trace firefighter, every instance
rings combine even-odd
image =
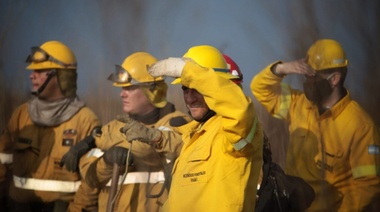
[[[83,186],[79,172],[70,172],[59,166],[60,159],[71,147],[91,133],[93,129],[100,125],[99,119],[77,96],[76,92],[77,86],[77,62],[74,53],[64,44],[58,41],[47,41],[39,47],[32,47],[32,51],[25,61],[30,64],[25,68],[32,71],[30,78],[32,85],[32,93],[34,97],[20,106],[13,112],[10,120],[4,132],[0,138],[1,162],[12,166],[11,174],[12,178],[9,190],[10,204],[10,211],[50,211],[54,209],[60,211],[67,211],[69,203],[73,204],[73,198],[77,189],[91,189]],[[96,206],[96,195],[92,202],[79,202],[75,203],[79,211],[92,204]]]
[[[95,138],[98,149],[91,150],[85,159],[92,162],[81,162],[81,168],[87,182],[94,187],[101,188],[99,196],[99,212],[111,208],[115,211],[158,211],[166,199],[170,183],[170,174],[172,164],[182,148],[181,136],[171,129],[176,126],[180,126],[190,121],[190,117],[174,108],[176,107],[166,99],[167,85],[162,77],[153,77],[147,73],[147,68],[158,60],[147,52],[137,52],[128,56],[120,66],[116,64],[116,71],[107,78],[112,81],[114,86],[121,88],[120,96],[122,101],[123,111],[128,115],[120,116],[102,127],[102,134]],[[153,145],[149,142],[144,143],[135,141],[136,138],[128,139],[120,131],[127,119],[132,120],[134,127],[133,132],[137,134],[141,131],[155,139],[170,138],[170,142]],[[109,201],[112,182],[112,170],[115,163],[121,167],[119,185],[116,197]],[[110,203],[114,206],[109,207]]]
[[[269,65],[253,78],[250,86],[255,98],[275,117],[287,121],[289,125],[290,138],[286,158],[286,170],[287,174],[301,177],[312,186],[315,192],[315,199],[309,209],[311,211],[371,211],[370,207],[378,202],[380,190],[380,171],[379,134],[370,116],[352,99],[344,84],[347,73],[348,60],[342,47],[337,41],[329,39],[322,39],[315,42],[309,49],[305,58],[288,62],[277,61]],[[304,76],[303,92],[294,89],[281,82],[285,77],[294,74]]]
[[[255,193],[259,172],[254,171],[254,149],[253,144],[262,142],[263,136],[260,124],[257,120],[251,99],[245,96],[241,88],[231,81],[232,78],[225,61],[219,50],[211,46],[196,46],[189,49],[184,58],[171,58],[160,61],[149,68],[149,73],[154,77],[167,76],[178,78],[173,83],[181,83],[185,102],[194,121],[175,129],[182,133],[183,145],[182,150],[174,165],[172,173],[172,182],[168,199],[163,207],[163,211],[253,211],[255,203]],[[125,125],[123,129],[127,138],[137,138],[141,141],[147,141],[159,146],[161,142],[165,142],[166,138],[154,139],[143,134],[136,136],[133,132],[133,122]],[[193,60],[190,55],[198,51],[211,50],[218,53],[221,57],[216,57],[211,61],[207,61],[206,57],[202,57],[197,61],[204,64],[200,65]],[[210,68],[204,67],[207,62],[217,64]],[[261,162],[257,169],[261,169]]]

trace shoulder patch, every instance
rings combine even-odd
[[[370,154],[379,155],[380,153],[380,149],[378,145],[369,145],[368,148],[368,153]]]
[[[170,119],[169,124],[174,127],[178,127],[188,123],[186,119],[185,118],[181,116],[176,116],[178,117],[174,117]]]

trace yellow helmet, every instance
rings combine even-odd
[[[348,63],[345,53],[341,45],[337,41],[329,39],[322,39],[315,42],[309,49],[307,53],[308,58],[307,62],[314,70],[318,71],[335,68],[347,67]]]
[[[163,77],[153,77],[149,74],[147,70],[153,63],[157,62],[157,59],[148,53],[144,52],[136,52],[127,57],[124,61],[121,66],[116,65],[116,72],[110,75],[108,79],[114,82],[113,85],[117,87],[126,87],[137,84],[155,82],[164,80]]]
[[[218,49],[212,46],[206,45],[198,45],[200,46],[195,46],[190,48],[183,56],[183,58],[189,58],[191,59],[200,65],[207,68],[213,68],[216,72],[219,75],[227,79],[238,79],[239,77],[240,76],[235,76],[230,73],[230,70],[228,64],[227,64],[223,55]],[[181,78],[177,78],[171,83],[174,84],[180,84],[181,82]]]
[[[140,85],[144,93],[155,107],[161,108],[165,106],[167,102],[166,99],[167,85],[164,81],[164,77],[154,77],[149,74],[147,70],[149,66],[157,62],[157,59],[150,54],[146,52],[136,52],[127,57],[124,61],[121,66],[116,65],[116,72],[111,74],[107,79],[112,81],[114,86],[119,87],[128,87],[134,85]]]
[[[25,68],[30,70],[49,69],[77,69],[77,61],[75,56],[71,49],[61,42],[57,41],[48,41],[43,44],[39,47],[32,47],[32,53],[27,57],[26,62],[30,64]]]

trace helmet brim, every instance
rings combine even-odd
[[[236,80],[241,78],[239,76],[235,76],[228,73],[220,72],[214,72],[218,75],[226,79],[232,80]],[[177,78],[170,83],[172,84],[182,84],[182,82],[181,78]]]
[[[29,64],[26,68],[28,70],[33,70],[50,69],[75,69],[78,67],[72,66],[68,66],[66,67],[62,66],[50,61],[44,61],[46,62],[35,63],[33,62]]]

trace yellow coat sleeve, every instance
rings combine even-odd
[[[251,99],[245,95],[241,88],[230,80],[223,78],[216,74],[213,69],[204,68],[191,62],[187,62],[181,76],[182,84],[185,86],[196,90],[203,95],[206,103],[211,110],[215,111],[217,115],[222,117],[222,132],[224,132],[228,141],[230,141],[232,145],[247,137],[249,135],[255,120],[257,118],[255,112]]]

